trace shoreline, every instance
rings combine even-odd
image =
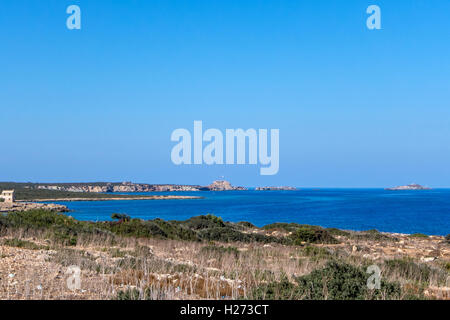
[[[18,203],[35,202],[39,203],[46,202],[68,202],[91,201],[114,201],[137,200],[173,200],[196,199],[202,199],[205,197],[195,196],[190,196],[168,195],[157,195],[153,196],[149,196],[127,197],[122,197],[100,198],[57,198],[43,199],[21,200],[15,201]]]

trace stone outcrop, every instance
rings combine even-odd
[[[11,204],[0,203],[0,212],[16,212],[32,210],[36,209],[40,209],[52,211],[57,212],[68,212],[70,211],[66,206],[57,204],[49,203],[24,202],[15,202]]]
[[[242,190],[246,190],[246,188],[242,187],[236,187],[232,186],[230,182],[223,180],[217,180],[210,184],[210,185],[203,188],[202,189],[202,190],[213,191],[225,191]]]

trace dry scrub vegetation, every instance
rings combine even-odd
[[[195,217],[185,221],[143,221],[116,214],[117,221],[97,223],[77,221],[64,215],[43,211],[0,215],[0,299],[449,299],[450,253],[450,240],[438,236],[387,234],[375,231],[353,232],[294,224],[274,224],[258,229],[249,223],[228,223],[212,215]],[[367,289],[367,267],[376,264],[381,270],[381,289]],[[69,266],[78,266],[81,270],[81,288],[71,291],[66,284],[70,274],[66,274]]]

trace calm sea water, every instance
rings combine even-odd
[[[418,191],[387,191],[380,189],[304,189],[297,191],[243,191],[207,192],[151,193],[152,194],[174,194],[203,196],[205,199],[185,200],[104,201],[94,202],[57,202],[68,206],[72,211],[68,214],[77,219],[94,221],[109,220],[112,212],[125,213],[134,218],[148,219],[161,218],[167,220],[182,220],[198,215],[210,213],[232,222],[247,221],[259,226],[275,222],[292,222],[353,230],[366,230],[375,228],[381,231],[407,233],[414,233],[418,232],[426,234],[445,235],[450,233],[450,189],[441,189]]]

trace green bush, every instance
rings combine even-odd
[[[413,234],[412,234],[408,237],[417,238],[429,238],[429,236],[421,233],[415,233]]]
[[[221,218],[208,214],[209,215],[196,216],[189,219],[185,221],[178,221],[178,223],[183,225],[189,228],[189,229],[198,230],[202,230],[204,229],[220,227],[220,228],[225,227],[225,224]]]
[[[289,282],[286,278],[278,282],[274,282],[260,286],[253,290],[251,298],[258,299],[292,299],[297,300],[301,299],[310,300],[350,300],[373,299],[397,299],[401,297],[401,289],[399,283],[391,283],[381,280],[380,289],[368,289],[367,282],[369,275],[361,269],[348,264],[331,261],[322,269],[315,270],[309,274],[296,279],[296,283]]]
[[[166,300],[167,298],[165,293],[159,290],[151,290],[148,288],[145,289],[140,291],[134,288],[133,289],[129,289],[117,292],[116,300],[154,300],[152,299],[160,300]]]
[[[391,260],[386,260],[384,263],[387,275],[394,275],[399,276],[406,279],[415,281],[420,282],[428,282],[432,273],[432,269],[428,265],[424,264],[419,264],[415,262],[410,259],[393,259]]]
[[[273,224],[269,224],[262,227],[262,229],[267,230],[279,230],[283,231],[292,232],[296,231],[296,230],[305,225],[301,225],[296,223],[271,223]]]
[[[362,240],[381,241],[398,241],[398,239],[394,237],[384,234],[375,229],[371,229],[373,230],[369,230],[356,233],[352,234],[351,238],[358,240]]]
[[[247,228],[258,228],[255,225],[249,222],[245,221],[240,221],[242,222],[238,222],[237,225]]]
[[[6,239],[3,241],[3,245],[14,247],[22,248],[26,249],[35,250],[48,249],[48,247],[35,244],[35,243],[29,241],[17,239]]]
[[[296,230],[294,234],[291,236],[293,241],[295,245],[300,245],[304,242],[311,243],[334,244],[339,243],[328,231],[319,227],[309,226],[302,226]]]
[[[401,289],[399,283],[389,283],[382,280],[380,284],[381,288],[372,290],[367,287],[367,281],[370,275],[361,269],[351,265],[332,261],[327,264],[323,269],[314,271],[310,274],[297,279],[298,286],[302,296],[306,299],[320,299],[343,300],[378,299],[382,297],[389,299],[398,299],[401,295]]]
[[[269,282],[271,283],[261,285],[253,289],[249,299],[260,300],[299,300],[303,298],[301,296],[297,286],[289,281],[287,277],[283,277],[279,282]]]
[[[352,234],[349,232],[345,231],[335,228],[326,228],[325,230],[329,233],[334,236],[343,236],[348,237]]]
[[[125,214],[118,213],[114,213],[111,215],[111,219],[115,220],[124,221],[130,221],[130,216],[129,216]]]
[[[280,239],[259,234],[249,234],[242,232],[242,228],[236,224],[225,222],[220,218],[211,215],[194,217],[184,221],[165,221],[161,219],[148,220],[134,219],[121,215],[114,215],[119,221],[92,222],[86,221],[78,221],[66,215],[43,210],[33,210],[25,212],[15,212],[0,216],[0,231],[10,228],[33,232],[37,230],[44,231],[48,238],[65,245],[76,245],[80,235],[97,235],[108,237],[121,236],[126,237],[171,239],[193,241],[222,241],[227,242],[231,241],[254,242],[280,242]]]
[[[217,227],[212,228],[204,229],[197,232],[200,238],[205,241],[210,241],[233,242],[260,242],[264,243],[275,242],[280,242],[280,240],[273,237],[263,235],[259,234],[251,234],[243,233],[234,229],[230,227],[222,227],[224,228]]]
[[[332,256],[331,252],[327,249],[308,245],[302,249],[303,254],[309,257],[314,261],[316,261],[330,258]]]
[[[446,242],[449,243],[450,243],[450,234],[448,234],[445,238]]]

